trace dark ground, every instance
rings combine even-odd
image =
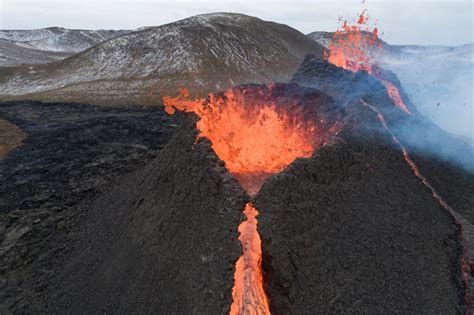
[[[194,143],[197,134],[191,121],[187,121],[155,160],[145,167],[122,178],[120,182],[93,202],[83,226],[76,230],[77,250],[64,265],[53,287],[48,290],[46,313],[99,314],[103,313],[122,314],[189,314],[193,313],[212,314],[229,313],[232,297],[234,265],[241,253],[237,230],[245,203],[245,194],[214,154],[207,140]]]
[[[269,296],[272,314],[311,314],[316,310],[323,314],[394,314],[457,314],[462,312],[464,301],[459,259],[462,252],[458,227],[446,211],[435,200],[430,193],[413,174],[402,155],[391,143],[391,136],[372,126],[366,130],[357,127],[344,129],[337,139],[316,151],[312,158],[297,161],[283,172],[269,179],[256,197],[255,205],[260,212],[259,222],[266,275],[266,289]],[[376,116],[359,103],[357,110],[358,114],[377,122]],[[357,118],[352,117],[351,125],[357,126]]]
[[[27,135],[24,144],[10,153],[6,158],[0,161],[0,313],[7,313],[7,308],[18,313],[30,313],[39,309],[45,293],[49,290],[50,280],[63,268],[64,258],[73,248],[70,240],[74,235],[73,231],[88,211],[90,202],[121,175],[142,167],[157,156],[158,151],[168,142],[175,127],[175,120],[171,119],[159,108],[104,108],[75,104],[43,104],[36,102],[16,102],[0,104],[0,117],[18,125]]]

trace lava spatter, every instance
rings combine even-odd
[[[380,73],[374,66],[375,61],[373,55],[375,51],[382,52],[382,48],[381,43],[378,43],[378,29],[374,27],[372,31],[368,25],[370,17],[366,15],[366,9],[359,16],[357,23],[352,25],[346,20],[341,20],[341,29],[335,32],[329,46],[329,50],[325,50],[324,58],[329,62],[339,67],[356,72],[362,70],[367,72],[378,79],[384,86],[389,96],[397,107],[410,116],[411,112],[406,104],[403,100],[397,87],[391,82],[383,77]]]

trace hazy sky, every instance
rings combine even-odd
[[[305,33],[317,30],[333,31],[338,27],[338,16],[353,17],[364,8],[368,9],[369,15],[378,20],[377,25],[383,33],[381,37],[392,44],[435,44],[454,45],[473,42],[473,0],[430,1],[426,0],[401,0],[397,1],[365,0],[364,5],[361,0],[351,0],[327,1],[310,0],[292,1],[288,0],[274,1],[269,0],[251,1],[242,0],[238,1],[219,0],[191,1],[176,0],[172,1],[148,0],[0,0],[0,29],[29,29],[56,26],[68,28],[97,29],[133,29],[143,26],[160,25],[200,13],[219,12],[239,12],[289,25]]]

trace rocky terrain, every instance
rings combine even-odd
[[[308,313],[315,309],[325,313],[352,313],[357,314],[370,312],[407,313],[463,313],[465,300],[458,260],[454,258],[463,252],[459,237],[467,239],[470,255],[474,252],[472,229],[474,201],[471,197],[474,190],[474,177],[448,161],[434,159],[421,150],[410,148],[408,153],[417,152],[415,159],[421,170],[434,186],[463,217],[463,234],[449,212],[439,204],[432,194],[416,176],[401,151],[392,141],[392,135],[385,130],[376,113],[368,109],[360,100],[373,104],[386,117],[388,125],[407,124],[424,118],[418,114],[408,119],[398,113],[379,82],[363,73],[352,73],[308,57],[295,75],[292,82],[322,89],[345,107],[346,115],[341,133],[325,146],[316,151],[311,158],[298,160],[281,173],[268,179],[255,199],[255,205],[260,211],[259,223],[262,240],[264,270],[267,278],[266,286],[272,311],[278,313]],[[463,143],[457,142],[458,152],[462,155]],[[423,288],[437,288],[428,293]],[[450,289],[453,285],[459,287],[454,291]],[[418,245],[412,247],[414,238]]]
[[[156,157],[159,151],[168,142],[175,127],[175,121],[165,115],[161,108],[104,108],[75,104],[44,104],[35,102],[0,103],[0,118],[18,126],[27,136],[22,145],[0,160],[0,313],[7,314],[13,310],[17,313],[31,313],[40,309],[40,301],[44,302],[44,293],[50,284],[50,280],[64,264],[63,257],[75,246],[70,240],[74,234],[74,228],[80,224],[82,216],[87,212],[94,197],[104,191],[123,174],[141,167]],[[107,222],[114,224],[113,214]]]
[[[44,313],[96,313],[100,310],[109,313],[217,313],[228,314],[232,300],[233,272],[235,262],[241,254],[237,229],[246,198],[245,194],[213,152],[207,139],[196,143],[195,119],[186,120],[184,127],[175,133],[173,138],[155,160],[142,169],[122,178],[119,183],[94,201],[74,239],[78,242],[76,251],[63,266],[63,270],[56,276],[54,286],[46,292],[50,306],[44,309]],[[114,223],[109,222],[114,217]]]
[[[463,297],[458,257],[462,251],[459,241],[458,228],[446,212],[412,173],[402,154],[390,146],[390,135],[374,130],[360,131],[349,129],[340,134],[341,140],[333,142],[317,151],[310,159],[297,161],[286,170],[268,181],[256,198],[255,205],[260,211],[260,226],[264,252],[264,265],[268,274],[267,288],[272,310],[276,313],[308,313],[316,309],[322,313],[343,314],[380,313],[436,313],[451,314],[462,313]],[[374,115],[372,119],[376,123],[378,118]],[[368,110],[364,115],[372,114]]]
[[[41,64],[55,61],[63,59],[71,55],[85,50],[104,41],[130,32],[125,30],[73,30],[55,27],[32,30],[0,30],[0,67],[5,66],[18,66],[24,64]]]
[[[288,80],[301,62],[306,54],[310,53],[322,56],[323,48],[296,30],[287,26],[240,14],[215,13],[192,17],[173,23],[128,34],[105,42],[65,60],[44,65],[17,68],[13,71],[3,72],[0,82],[0,95],[12,97],[83,101],[91,103],[156,103],[159,98],[159,92],[176,93],[177,88],[186,87],[196,93],[205,93],[223,89],[244,82],[267,82]]]

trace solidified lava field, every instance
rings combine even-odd
[[[142,167],[154,159],[170,138],[177,126],[175,119],[168,117],[161,108],[106,108],[77,104],[45,104],[33,101],[4,103],[0,105],[0,117],[19,127],[26,135],[23,144],[0,161],[0,235],[1,239],[0,276],[0,297],[2,306],[0,313],[7,313],[12,310],[17,313],[29,313],[43,310],[43,305],[48,305],[44,293],[55,289],[54,279],[60,271],[71,250],[76,247],[72,240],[76,229],[89,209],[91,200],[102,193],[123,174]]]

